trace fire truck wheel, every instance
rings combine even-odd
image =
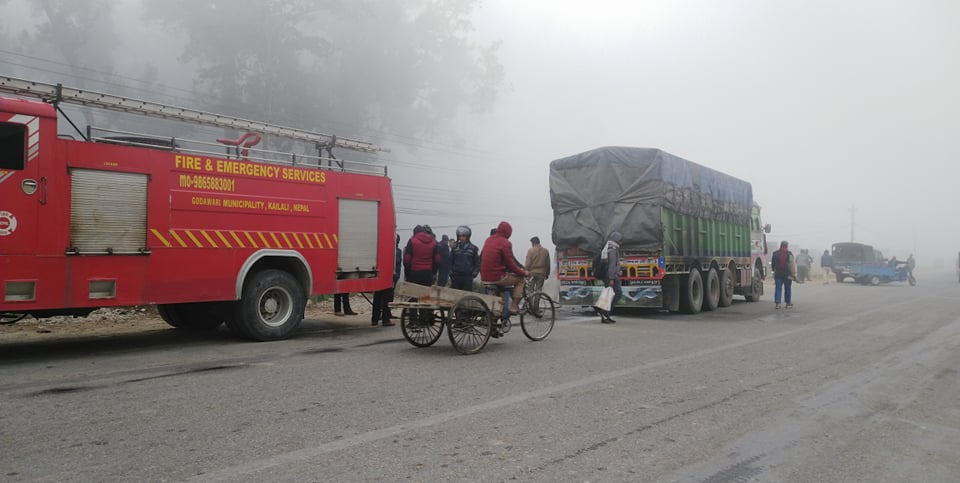
[[[245,337],[258,341],[278,340],[289,337],[297,328],[303,319],[306,299],[299,282],[290,273],[280,270],[269,269],[251,275],[245,284],[235,320],[236,327]]]
[[[183,330],[194,331],[200,331],[213,330],[217,328],[224,322],[224,318],[214,310],[212,304],[202,303],[194,303],[190,304],[162,304],[157,306],[158,313],[164,321],[173,327]]]
[[[710,268],[707,273],[703,274],[703,286],[704,292],[702,306],[702,311],[711,311],[717,308],[719,301],[721,289],[719,277],[715,268]]]
[[[703,304],[703,280],[699,268],[693,267],[684,279],[684,283],[681,288],[682,293],[681,298],[681,310],[686,313],[691,314],[695,314],[700,312]]]

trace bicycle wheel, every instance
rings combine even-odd
[[[448,328],[448,336],[455,349],[462,354],[473,354],[482,350],[489,340],[493,329],[493,317],[483,300],[476,296],[468,295],[459,299],[449,311],[447,320]]]
[[[551,298],[543,292],[537,292],[525,298],[525,303],[520,313],[520,322],[522,331],[530,340],[537,341],[545,339],[551,332],[554,326],[555,320],[555,307]]]
[[[405,338],[413,345],[417,347],[428,347],[435,343],[441,336],[443,329],[443,313],[438,317],[436,311],[429,309],[417,309],[403,308],[401,314],[401,330]]]

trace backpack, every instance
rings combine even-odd
[[[601,258],[602,250],[594,256],[591,272],[593,273],[593,277],[599,280],[606,281],[608,273],[608,260],[604,260]]]

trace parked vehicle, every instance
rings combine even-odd
[[[224,323],[246,338],[272,341],[289,336],[301,322],[308,295],[376,291],[392,286],[395,223],[390,181],[383,166],[335,159],[330,150],[339,148],[374,153],[380,149],[366,142],[50,84],[0,77],[0,92],[43,99],[0,98],[0,312],[5,323],[22,316],[85,315],[99,307],[155,304],[166,323],[183,330],[211,330]],[[237,139],[190,140],[96,128],[76,129],[80,140],[58,135],[59,103],[71,103],[151,117],[247,131]],[[280,153],[254,148],[261,136],[281,136],[291,144],[301,143],[327,151],[327,157]]]
[[[837,282],[842,282],[847,278],[853,278],[859,280],[865,266],[876,266],[883,265],[883,258],[881,253],[870,245],[851,242],[841,242],[833,244],[831,248],[832,262],[831,269],[835,275]]]
[[[879,285],[883,283],[907,281],[911,286],[916,285],[916,280],[914,276],[910,274],[905,264],[898,264],[895,268],[888,263],[877,265],[867,265],[862,268],[856,280],[862,284]]]
[[[876,285],[889,282],[906,281],[912,285],[916,285],[916,279],[908,272],[905,262],[894,265],[884,258],[882,252],[869,245],[851,242],[833,243],[832,250],[832,270],[835,274],[838,283],[852,277],[857,283]]]
[[[750,183],[659,150],[650,148],[603,147],[554,161],[550,164],[550,196],[554,215],[552,238],[555,245],[561,304],[587,306],[594,305],[602,287],[591,274],[592,260],[612,231],[622,233],[620,278],[623,286],[623,297],[615,305],[666,309],[693,313],[730,305],[735,294],[756,302],[763,293],[764,265],[761,257],[767,252],[765,233],[769,233],[770,227],[761,223],[760,207],[754,202]]]

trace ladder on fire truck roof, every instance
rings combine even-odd
[[[61,102],[81,105],[160,118],[194,123],[209,126],[250,131],[301,141],[310,142],[327,149],[334,147],[372,153],[386,150],[368,142],[254,121],[125,97],[95,92],[83,89],[67,87],[60,84],[51,84],[20,79],[7,76],[0,76],[0,91],[26,97],[38,98],[55,104]]]

